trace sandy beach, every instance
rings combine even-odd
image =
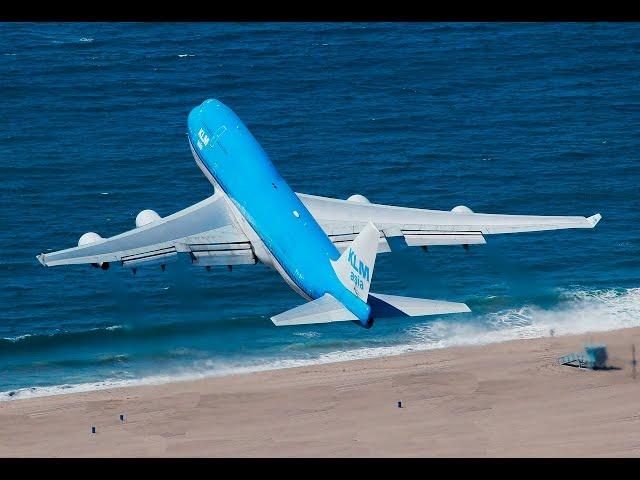
[[[289,456],[392,457],[413,456],[441,457],[446,456],[500,457],[505,456],[640,456],[640,378],[634,381],[630,364],[632,342],[640,346],[640,327],[602,333],[523,340],[480,346],[451,348],[388,357],[187,381],[155,386],[142,386],[0,402],[0,456]],[[578,350],[591,341],[607,343],[610,362],[620,370],[593,371],[555,365],[556,356]]]

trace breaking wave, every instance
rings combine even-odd
[[[546,309],[533,305],[528,305],[518,308],[486,313],[473,322],[450,322],[440,320],[424,325],[412,327],[410,332],[417,344],[429,348],[444,348],[449,346],[483,344],[528,338],[536,338],[548,336],[553,329],[555,335],[565,335],[604,331],[640,326],[640,288],[619,290],[604,290],[563,292],[557,305],[550,309]]]

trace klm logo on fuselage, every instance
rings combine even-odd
[[[209,136],[206,133],[203,128],[200,128],[198,135],[199,139],[197,143],[199,149],[202,150],[203,146],[207,146],[210,140]]]
[[[367,281],[370,281],[370,272],[369,268],[363,261],[358,259],[354,251],[351,248],[349,251],[348,260],[351,265],[355,271]]]
[[[210,140],[208,136],[205,132],[204,129],[201,128],[198,133],[198,136],[203,143],[204,145],[208,145],[209,141]]]

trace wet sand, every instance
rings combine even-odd
[[[603,333],[522,340],[482,346],[452,348],[387,357],[172,383],[155,386],[142,386],[0,402],[0,456],[332,456],[349,457],[392,456],[491,456],[640,456],[640,377],[634,381],[630,364],[632,342],[640,347],[640,327]],[[611,363],[620,370],[592,371],[556,365],[554,359],[563,354],[580,350],[590,341],[607,343]]]

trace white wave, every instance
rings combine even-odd
[[[1,339],[15,343],[31,337],[37,336],[48,337],[53,337],[57,335],[66,334],[73,334],[84,333],[84,331],[72,332],[65,330],[56,329],[48,334],[34,334],[28,333],[11,337],[4,337]],[[113,325],[105,327],[97,327],[91,328],[86,331],[98,331],[102,330],[111,331],[117,330],[125,328],[123,325]]]
[[[80,42],[85,43],[90,43],[94,41],[94,39],[89,37],[83,37],[79,39]]]
[[[194,54],[178,54],[178,57],[182,58],[187,57],[193,57],[196,55]]]
[[[555,335],[566,335],[605,331],[640,326],[640,287],[624,290],[606,290],[565,292],[563,301],[555,308],[548,310],[535,306],[529,306],[485,314],[472,323],[467,323],[440,321],[414,327],[410,333],[419,345],[428,348],[441,348],[458,345],[484,344],[526,338],[536,338],[548,336],[553,328]]]
[[[30,337],[34,335],[30,334],[24,334],[22,335],[18,335],[14,337],[3,337],[3,341],[4,340],[12,342],[17,342]]]
[[[313,338],[321,336],[319,332],[312,331],[310,332],[294,332],[293,335],[298,336],[300,336],[306,338]]]
[[[640,326],[640,287],[624,290],[607,290],[566,292],[560,305],[551,310],[530,306],[485,314],[470,322],[439,320],[406,328],[410,341],[404,344],[380,347],[367,347],[350,350],[325,353],[313,358],[298,359],[290,358],[271,360],[261,363],[256,360],[250,365],[235,365],[209,359],[197,362],[191,367],[176,371],[172,374],[156,375],[138,379],[114,380],[80,384],[25,388],[0,393],[0,401],[106,389],[139,385],[152,385],[226,375],[279,369],[377,357],[456,346],[496,343],[516,339],[545,337],[553,327],[556,335],[565,335],[604,331]]]

